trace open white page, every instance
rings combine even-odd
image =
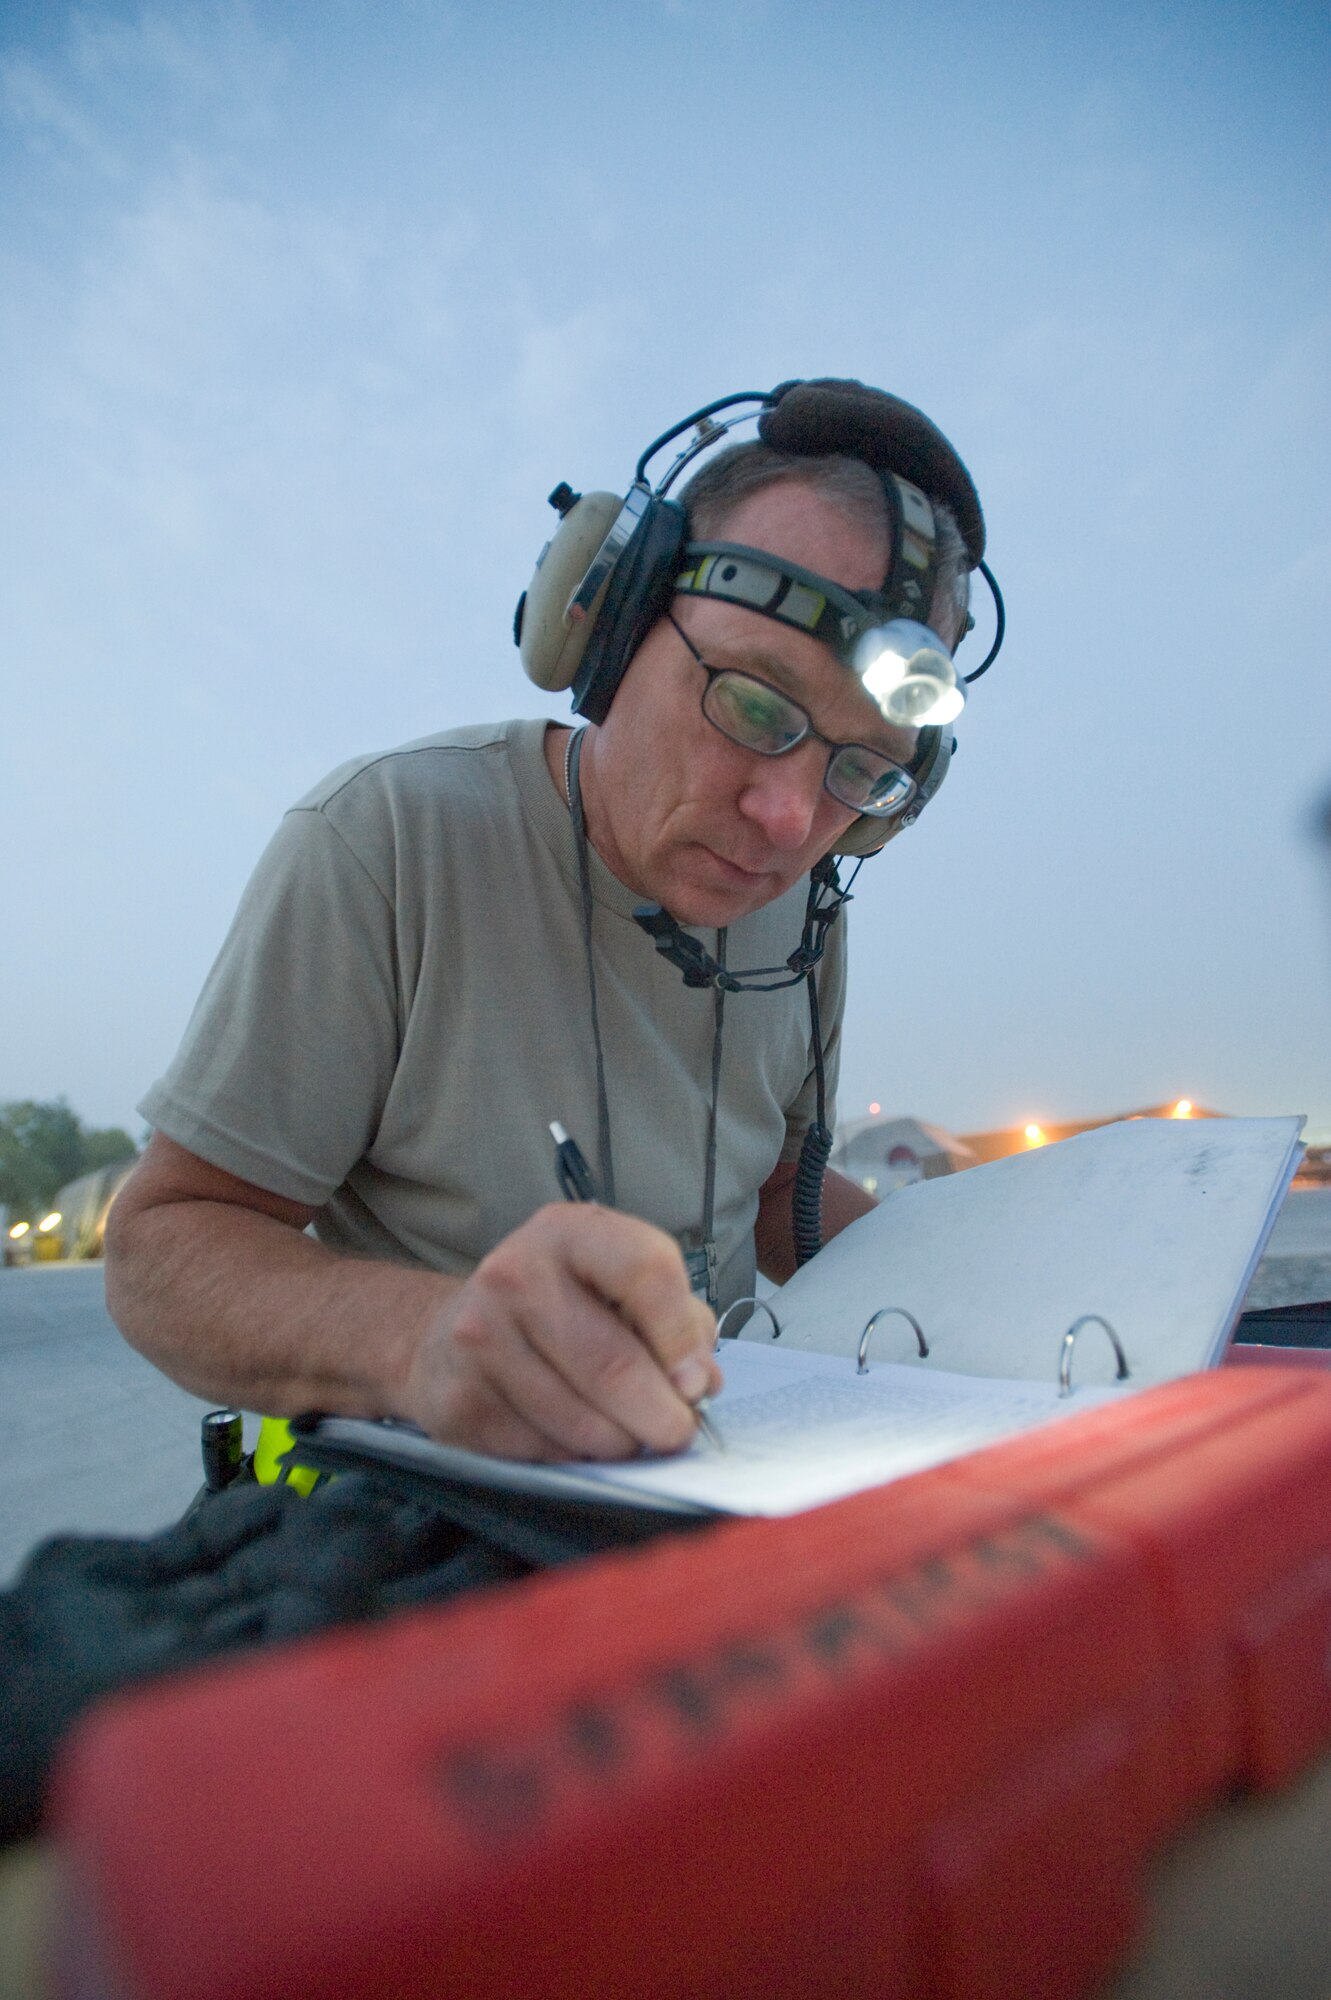
[[[865,1322],[881,1307],[904,1306],[921,1322],[932,1352],[917,1368],[1054,1382],[1064,1333],[1083,1313],[1103,1314],[1119,1334],[1137,1387],[1214,1365],[1227,1341],[1298,1159],[1301,1118],[1264,1119],[1134,1120],[1113,1124],[1036,1150],[899,1190],[834,1240],[770,1299],[782,1325],[781,1345],[853,1357]],[[1097,1327],[1079,1337],[1073,1381],[1108,1383],[1115,1373],[1112,1349]],[[908,1362],[916,1349],[908,1324],[892,1317],[874,1330],[872,1359]],[[766,1339],[767,1318],[756,1312],[744,1340]]]
[[[700,1438],[684,1456],[600,1465],[578,1464],[577,1472],[622,1490],[664,1494],[738,1513],[788,1515],[939,1463],[1037,1424],[1073,1414],[1127,1391],[1085,1388],[1059,1399],[1053,1384],[991,1380],[883,1364],[862,1377],[843,1359],[738,1341],[724,1343],[720,1357],[727,1383],[710,1408],[725,1447],[720,1451]]]

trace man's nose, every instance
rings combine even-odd
[[[812,740],[777,758],[755,758],[745,786],[738,799],[742,814],[760,827],[772,846],[782,849],[795,849],[805,843],[812,833],[816,815],[825,796],[823,784],[827,754],[822,745]]]

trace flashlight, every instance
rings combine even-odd
[[[853,667],[886,721],[897,726],[915,728],[948,724],[960,714],[966,696],[944,643],[930,628],[915,620],[899,618],[866,631],[855,646]]]

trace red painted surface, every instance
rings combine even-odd
[[[732,1522],[443,1608],[337,1634],[114,1702],[90,1718],[65,1758],[56,1819],[90,1924],[129,2000],[389,1996],[759,1996],[1068,2000],[1089,1990],[1131,1939],[1144,1866],[1161,1839],[1232,1786],[1276,1783],[1331,1742],[1331,1380],[1238,1368],[1179,1382],[792,1520]]]

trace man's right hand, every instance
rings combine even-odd
[[[303,1233],[314,1211],[218,1169],[157,1133],[111,1209],[107,1235],[107,1298],[113,1316],[135,1346],[184,1387],[209,1400],[283,1416],[305,1411],[410,1419],[444,1442],[514,1458],[628,1457],[642,1448],[668,1452],[687,1446],[697,1427],[691,1404],[720,1385],[712,1313],[689,1289],[682,1256],[673,1238],[648,1223],[595,1204],[560,1204],[542,1209],[500,1243],[465,1280],[425,1269],[341,1255]]]
[[[494,1248],[429,1322],[415,1350],[405,1385],[407,1413],[433,1436],[477,1450],[519,1459],[624,1459],[642,1448],[667,1453],[687,1446],[697,1429],[692,1405],[721,1386],[714,1355],[715,1323],[709,1308],[690,1291],[681,1251],[670,1236],[648,1223],[592,1203],[544,1207]]]

